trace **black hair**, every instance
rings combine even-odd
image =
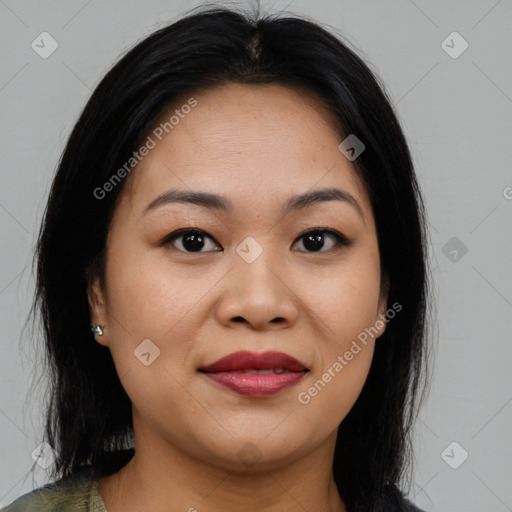
[[[388,291],[388,303],[402,306],[376,345],[367,381],[354,405],[339,427],[332,471],[341,497],[350,511],[405,510],[403,487],[412,467],[412,428],[428,386],[428,334],[429,288],[425,212],[408,145],[384,86],[366,63],[344,38],[305,18],[291,15],[263,15],[210,5],[156,31],[134,46],[112,67],[96,87],[74,127],[59,162],[46,207],[37,245],[37,284],[33,308],[41,317],[45,341],[46,367],[50,380],[44,437],[57,453],[52,476],[66,477],[89,463],[100,476],[120,469],[108,458],[112,451],[130,448],[133,434],[130,399],[122,387],[109,350],[95,342],[91,332],[86,286],[91,276],[103,277],[107,231],[125,179],[100,199],[95,192],[127,162],[161,114],[178,98],[227,83],[272,84],[306,88],[323,100],[339,124],[340,142],[353,133],[366,147],[353,164],[368,189],[375,218],[382,271]]]

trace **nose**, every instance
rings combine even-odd
[[[226,276],[216,312],[217,318],[221,324],[232,328],[242,324],[253,330],[276,330],[291,327],[298,320],[300,305],[300,300],[293,286],[290,275],[282,265],[277,265],[275,260],[270,261],[264,253],[250,264],[236,256],[233,270]]]

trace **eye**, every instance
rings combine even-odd
[[[340,233],[334,230],[318,228],[314,228],[300,235],[299,240],[303,241],[303,245],[308,252],[326,252],[332,249],[351,245],[352,241]],[[324,244],[326,239],[331,241],[331,243]]]
[[[162,241],[162,245],[171,244],[182,252],[191,253],[218,251],[223,250],[213,238],[204,231],[196,228],[186,228],[174,232],[169,235]],[[302,242],[306,252],[326,252],[330,250],[344,246],[350,246],[352,241],[340,233],[331,229],[315,228],[309,230],[298,237],[298,240]],[[211,243],[209,248],[207,243],[208,239]],[[326,244],[326,240],[331,242]]]
[[[162,243],[163,245],[170,244],[184,252],[205,252],[223,250],[221,249],[208,249],[206,242],[206,240],[213,241],[215,246],[219,247],[215,240],[205,232],[201,230],[187,228],[172,233],[165,238]],[[173,243],[177,240],[177,244]],[[205,248],[206,246],[206,250],[202,250]]]

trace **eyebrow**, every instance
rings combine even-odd
[[[229,212],[233,212],[234,208],[233,202],[226,197],[211,193],[195,191],[188,191],[171,189],[161,194],[149,203],[142,213],[143,216],[150,211],[167,204],[177,203],[192,204],[219,211]],[[322,202],[333,201],[339,201],[344,202],[354,207],[364,220],[364,216],[362,208],[353,195],[344,190],[336,188],[326,188],[320,189],[312,190],[302,194],[292,196],[283,207],[283,215],[287,215],[293,211],[298,211]]]

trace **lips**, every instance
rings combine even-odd
[[[199,369],[207,378],[239,394],[255,397],[268,397],[299,382],[309,370],[306,366],[296,359],[284,353],[271,351],[259,354],[247,351],[241,351],[229,355]]]
[[[296,359],[284,353],[270,351],[259,354],[247,351],[242,351],[228,355],[209,365],[202,367],[201,370],[208,372],[242,371],[249,370],[268,370],[281,369],[291,371],[302,371],[307,370],[306,366],[301,363]]]

